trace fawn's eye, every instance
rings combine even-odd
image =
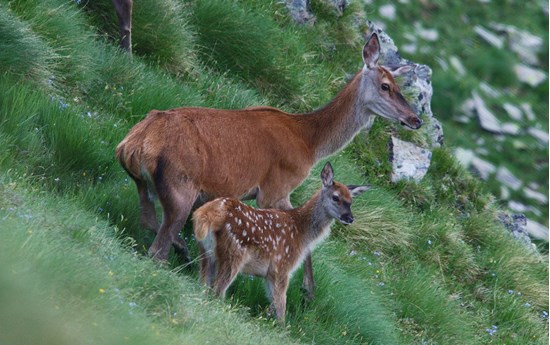
[[[333,195],[332,198],[333,201],[335,202],[339,202],[340,200],[340,199],[337,195]]]
[[[381,89],[384,91],[388,91],[390,90],[390,86],[386,83],[382,83],[381,85]]]

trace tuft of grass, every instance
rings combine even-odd
[[[277,44],[283,41],[279,30],[270,18],[256,13],[252,13],[244,7],[237,4],[217,0],[211,1],[202,1],[196,1],[192,11],[192,22],[197,31],[198,47],[203,60],[210,66],[223,73],[228,70],[238,75],[253,86],[267,93],[273,93],[284,97],[288,97],[297,91],[299,86],[298,81],[290,76],[287,70],[287,64],[281,64],[285,61],[284,54],[292,54],[292,51],[284,51],[293,47],[283,48]]]
[[[10,73],[20,77],[32,80],[40,84],[46,84],[48,79],[52,76],[58,56],[39,36],[34,33],[28,25],[9,13],[4,5],[0,3],[0,36],[3,38],[0,41],[0,74]]]

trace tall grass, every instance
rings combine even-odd
[[[0,73],[3,74],[9,72],[24,78],[30,79],[45,85],[47,81],[51,76],[55,67],[56,59],[58,58],[53,49],[43,42],[39,36],[32,32],[29,26],[8,12],[3,4],[0,4],[0,37],[3,37],[0,41]]]

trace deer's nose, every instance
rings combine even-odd
[[[339,220],[344,224],[349,224],[353,223],[354,219],[353,215],[348,213],[341,216]]]

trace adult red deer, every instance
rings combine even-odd
[[[117,158],[136,184],[140,200],[142,225],[157,233],[148,253],[157,260],[166,260],[172,243],[179,255],[188,258],[186,242],[178,236],[195,203],[199,204],[217,197],[232,197],[242,199],[255,199],[260,208],[291,209],[290,194],[308,175],[313,165],[321,159],[340,150],[377,115],[399,122],[417,130],[423,123],[404,99],[393,77],[410,70],[410,65],[391,70],[377,64],[381,48],[378,36],[373,32],[363,49],[364,66],[329,104],[308,114],[290,114],[271,107],[256,107],[239,110],[226,110],[202,108],[180,108],[164,111],[152,110],[143,121],[135,125],[116,149]],[[310,256],[305,259],[304,286],[309,298],[313,297],[314,284]],[[163,212],[162,225],[158,225],[153,202],[149,197],[154,194],[158,196]]]
[[[315,246],[327,237],[334,218],[344,224],[351,224],[354,220],[351,210],[352,198],[367,190],[368,186],[346,186],[333,180],[334,175],[332,167],[327,161],[321,173],[323,187],[302,206],[291,210],[255,209],[233,198],[218,198],[205,204],[195,211],[193,217],[195,237],[198,241],[201,252],[201,281],[212,287],[217,295],[223,297],[238,273],[250,274],[266,278],[268,296],[272,302],[270,310],[275,311],[277,319],[284,324],[286,305],[286,293],[291,275],[307,254],[312,252]]]
[[[120,46],[125,50],[130,53],[132,52],[131,43],[132,10],[133,0],[112,0],[118,20],[119,24],[120,40]]]

